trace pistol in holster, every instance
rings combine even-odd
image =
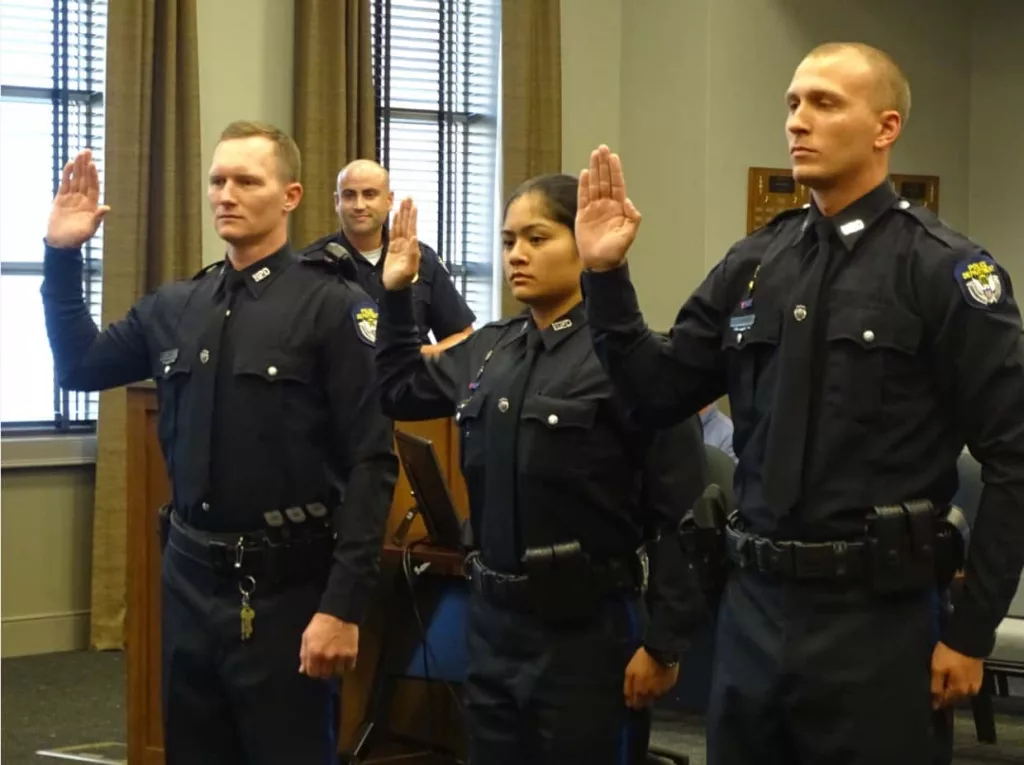
[[[577,540],[565,543],[526,549],[522,559],[528,582],[528,589],[533,611],[543,621],[550,624],[584,623],[594,618],[599,610],[600,598],[592,580],[592,570],[590,558]]]
[[[168,503],[161,506],[157,512],[157,530],[161,553],[165,549],[169,536],[171,524],[171,517],[173,510],[172,505]]]
[[[699,585],[711,612],[717,611],[729,574],[729,562],[726,552],[725,530],[729,518],[724,491],[716,484],[710,484],[696,501],[692,510],[687,512],[679,526],[679,541],[687,558],[694,565]]]
[[[876,506],[868,517],[867,540],[867,559],[869,578],[872,587],[876,592],[889,593],[937,587],[941,591],[947,589],[956,572],[963,567],[970,530],[960,508],[952,506],[944,512],[938,511],[931,501],[921,499],[894,505]]]

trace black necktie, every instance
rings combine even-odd
[[[488,415],[486,444],[488,449],[485,508],[481,531],[481,548],[485,563],[498,571],[513,572],[520,569],[520,545],[517,512],[517,462],[519,419],[528,380],[537,357],[541,338],[537,332],[529,327],[524,355],[510,375],[507,386],[496,386],[487,406],[492,408]]]
[[[212,314],[196,348],[189,383],[188,411],[184,418],[187,428],[181,435],[188,439],[182,453],[186,455],[180,466],[178,478],[189,506],[207,500],[210,489],[210,471],[213,416],[216,386],[225,321],[235,296],[245,277],[227,265],[222,286],[215,294]]]
[[[802,267],[804,276],[799,281],[784,315],[781,346],[778,352],[775,398],[770,420],[765,460],[762,473],[765,498],[769,507],[778,518],[787,515],[800,499],[803,486],[803,470],[808,432],[813,370],[821,352],[817,342],[822,290],[828,264],[832,222],[820,218],[814,225],[818,245],[809,262],[805,257]]]

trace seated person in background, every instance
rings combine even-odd
[[[716,447],[726,453],[735,463],[738,461],[733,448],[733,424],[731,418],[724,413],[713,403],[701,410],[700,415],[703,432],[703,436],[705,444]]]
[[[386,224],[394,199],[387,170],[372,160],[361,159],[352,162],[339,172],[335,197],[335,207],[342,229],[308,245],[301,254],[310,255],[322,250],[339,257],[350,257],[355,264],[359,285],[379,303],[382,294],[381,275],[389,243]],[[424,353],[436,353],[470,334],[476,317],[457,290],[440,256],[422,242],[418,243],[423,255],[413,289],[414,308]],[[431,346],[430,332],[438,343]]]

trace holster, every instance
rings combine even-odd
[[[719,485],[713,484],[707,487],[701,497],[697,499],[692,510],[685,515],[679,526],[679,541],[687,558],[694,565],[700,587],[710,611],[717,611],[729,574],[729,562],[726,552],[725,529],[728,521],[725,494]]]
[[[584,623],[596,617],[600,603],[600,596],[593,582],[590,558],[583,550],[579,542],[575,541],[549,546],[529,548],[525,551],[522,560],[528,580],[528,590],[533,610],[542,621],[552,624]]]
[[[945,591],[955,574],[963,565],[968,531],[965,520],[961,529],[957,519],[963,519],[962,512],[954,506],[940,517],[932,503],[927,500],[915,500],[896,505],[876,506],[868,519],[867,548],[869,578],[872,589],[881,593],[890,593],[924,589],[935,586]]]

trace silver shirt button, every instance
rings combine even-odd
[[[163,370],[165,375],[168,374],[169,374],[171,368],[170,365],[166,365]]]
[[[558,424],[559,420],[558,416],[555,414],[550,414],[547,419],[547,423],[551,426],[555,426]]]
[[[865,330],[862,336],[864,341],[870,343],[875,340],[875,333],[871,330]]]
[[[202,501],[201,507],[203,511],[209,511],[210,509],[210,505],[208,502],[204,501],[203,503]]]
[[[202,349],[199,355],[199,360],[200,358],[201,363],[205,364],[209,361],[210,357],[210,352],[206,349]]]
[[[276,366],[269,366],[267,369],[267,374],[272,377],[276,376],[278,374],[278,370]]]
[[[808,313],[806,307],[803,305],[797,305],[794,310],[794,317],[796,321],[801,322],[806,319]]]
[[[503,413],[508,411],[509,407],[509,402],[507,398],[501,398],[498,402],[498,407],[499,411]]]

